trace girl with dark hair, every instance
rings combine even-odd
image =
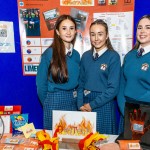
[[[115,51],[114,51],[109,38],[108,31],[108,27],[106,23],[102,20],[97,20],[91,24],[90,27],[89,31],[92,48],[84,53],[81,60],[81,66],[79,82],[78,94],[77,101],[78,109],[82,111],[97,112],[97,131],[101,133],[110,134],[116,134],[116,127],[117,127],[116,123],[115,106],[114,99],[117,94],[119,89],[120,71],[121,66],[119,54]]]
[[[39,10],[34,10],[34,13],[35,15],[33,19],[33,24],[34,26],[33,31],[33,35],[31,36],[40,36],[40,19]]]
[[[132,50],[127,53],[124,59],[124,62],[122,68],[121,78],[120,89],[117,98],[121,114],[120,125],[119,133],[123,132],[124,113],[125,103],[126,101],[130,102],[133,101],[137,103],[141,101],[144,102],[150,102],[150,53],[150,15],[144,15],[139,21],[137,25],[136,38],[136,42]]]
[[[80,56],[78,52],[74,49],[73,50],[73,45],[75,40],[76,32],[76,24],[74,20],[71,16],[67,15],[61,15],[57,20],[54,31],[54,39],[52,44],[42,55],[41,61],[38,70],[36,79],[37,91],[40,100],[43,106],[44,114],[44,128],[47,129],[52,129],[52,110],[65,110],[72,111],[77,110],[76,99],[76,91],[75,91],[78,85],[79,70]]]

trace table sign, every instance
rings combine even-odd
[[[54,110],[53,113],[53,130],[52,128],[53,134],[57,134],[57,135],[60,139],[65,138],[82,139],[84,137],[88,134],[92,132],[95,133],[96,131],[96,112],[90,112],[72,111],[60,111]]]

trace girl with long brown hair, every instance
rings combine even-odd
[[[119,108],[120,108],[121,116],[119,128],[119,135],[124,129],[124,116],[125,102],[142,103],[150,102],[150,53],[150,15],[148,14],[149,15],[145,15],[140,18],[137,24],[136,35],[136,42],[132,50],[127,53],[124,59],[123,65],[122,68],[121,78],[120,89],[117,97]]]
[[[38,69],[36,80],[37,90],[39,98],[43,106],[44,114],[44,128],[47,129],[52,129],[52,111],[55,110],[67,110],[71,111],[73,110],[77,110],[76,103],[76,91],[75,91],[78,85],[79,70],[80,56],[78,52],[73,48],[74,40],[75,42],[76,30],[76,24],[73,18],[69,15],[61,15],[57,20],[55,25],[54,34],[54,39],[52,45],[42,54],[42,58],[39,66]]]

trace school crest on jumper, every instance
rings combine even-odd
[[[101,64],[100,69],[105,71],[107,67],[107,64]]]
[[[149,66],[149,64],[148,63],[144,63],[143,65],[142,63],[141,70],[146,71],[148,70]]]

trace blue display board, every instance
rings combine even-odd
[[[42,106],[41,105],[39,101],[37,96],[35,80],[35,76],[23,76],[22,69],[21,49],[20,48],[19,26],[18,19],[18,13],[17,0],[1,0],[0,3],[1,8],[0,21],[12,21],[14,24],[15,46],[15,53],[0,53],[0,105],[22,105],[22,113],[28,113],[29,115],[29,122],[33,122],[36,128],[42,128],[43,126],[42,122],[43,118]],[[135,0],[135,4],[134,23],[134,34],[135,32],[136,25],[139,19],[142,16],[146,14],[150,14],[150,10],[149,8],[150,4],[150,0]],[[134,36],[135,38],[135,33]]]

